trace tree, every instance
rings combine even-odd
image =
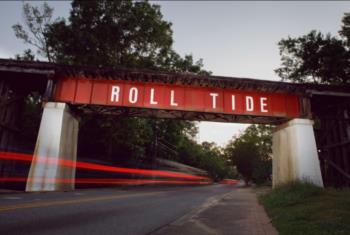
[[[33,61],[35,60],[35,56],[32,50],[30,49],[26,49],[23,53],[22,55],[18,54],[15,55],[15,59],[17,60],[28,61]]]
[[[339,33],[342,38],[332,36],[329,34],[325,35],[314,30],[306,35],[300,37],[283,39],[278,43],[280,51],[282,63],[280,68],[276,69],[275,72],[284,80],[288,80],[294,82],[306,82],[330,84],[344,84],[350,82],[350,52],[349,48],[350,24],[350,17],[349,13],[346,13],[342,21],[342,29]]]
[[[137,2],[129,0],[123,1],[88,1],[74,0],[72,4],[72,8],[68,22],[63,18],[52,19],[53,9],[46,3],[38,7],[25,3],[23,7],[23,14],[24,26],[18,23],[12,26],[17,38],[21,39],[26,43],[37,48],[37,53],[52,62],[80,65],[89,65],[97,67],[105,66],[114,67],[127,67],[155,69],[178,72],[186,72],[198,74],[211,74],[203,69],[203,63],[201,59],[195,62],[192,55],[187,55],[183,58],[172,49],[172,36],[171,23],[163,20],[159,5],[151,4],[147,1]],[[16,56],[20,59],[32,58],[35,54],[30,50],[26,50],[23,56]]]
[[[37,48],[37,53],[42,56],[47,58],[49,61],[53,61],[51,56],[49,47],[48,43],[48,39],[45,35],[47,32],[49,27],[48,26],[52,24],[52,16],[53,10],[46,2],[40,7],[31,6],[28,2],[23,4],[23,17],[25,25],[24,26],[18,23],[12,26],[13,29],[17,38],[22,39],[26,43],[31,45]],[[34,56],[31,50],[26,50],[24,54],[24,59],[34,59]],[[18,59],[22,58],[17,56]]]
[[[66,63],[78,65],[105,66],[115,67],[120,66],[138,68],[154,69],[172,71],[200,73],[203,65],[201,60],[194,62],[192,56],[188,55],[182,58],[171,48],[173,41],[172,36],[171,23],[163,20],[159,6],[144,1],[140,2],[136,1],[83,1],[77,0],[72,2],[72,8],[68,23],[64,20],[58,21],[50,25],[49,29],[46,35],[50,49],[56,61],[62,63]]]
[[[215,181],[219,181],[223,179],[229,175],[229,169],[228,164],[225,159],[223,154],[221,148],[217,146],[214,142],[203,142],[201,145],[201,149],[203,150],[203,154],[200,159],[202,168],[207,170],[210,177]]]
[[[107,66],[113,66],[121,65],[129,67],[153,67],[157,59],[167,53],[171,46],[172,42],[172,37],[171,24],[163,20],[159,6],[152,5],[147,2],[119,1],[77,1],[72,1],[72,8],[69,19],[69,23],[62,20],[51,25],[47,37],[56,61],[78,65]]]
[[[239,141],[235,143],[235,146],[231,154],[232,161],[236,166],[238,171],[242,176],[247,186],[249,182],[250,182],[253,176],[253,174],[255,162],[257,162],[259,158],[259,152],[257,147],[254,143],[250,141],[248,142]]]
[[[202,144],[198,144],[194,139],[184,138],[182,142],[179,147],[179,155],[182,157],[177,160],[185,164],[191,165],[205,170],[207,171],[209,176],[215,181],[220,181],[226,177],[230,177],[234,176],[233,170],[230,166],[222,151],[215,143],[211,142],[203,142]]]
[[[271,154],[272,152],[271,145],[272,147],[272,127],[267,125],[251,125],[239,136],[234,138],[226,147],[224,151],[227,157],[232,159],[232,163],[237,167],[238,172],[242,175],[245,182],[247,185],[251,180],[257,183],[262,183],[269,180],[271,174],[272,168]]]

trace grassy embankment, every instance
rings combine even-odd
[[[293,183],[278,188],[269,193],[259,197],[259,201],[265,208],[274,226],[281,235],[311,235],[321,235],[325,234],[334,235],[341,234],[350,235],[350,190],[323,189],[307,183]]]

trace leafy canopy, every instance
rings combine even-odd
[[[252,180],[256,183],[262,183],[270,179],[272,168],[271,153],[272,155],[272,127],[265,125],[251,125],[239,136],[232,139],[226,147],[224,151],[226,156],[231,159],[232,163],[236,166],[238,172],[240,173],[247,184]]]
[[[342,22],[342,28],[339,33],[340,37],[323,34],[314,30],[306,35],[295,38],[288,37],[287,39],[283,39],[278,43],[280,51],[282,63],[280,68],[276,69],[275,71],[284,81],[320,83],[329,84],[344,84],[350,82],[350,42],[350,13],[345,13]]]

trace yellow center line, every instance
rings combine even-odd
[[[61,205],[75,204],[91,202],[118,199],[133,197],[144,196],[154,195],[159,194],[165,192],[149,192],[151,193],[130,194],[124,195],[104,196],[88,198],[76,199],[72,200],[56,201],[50,201],[31,203],[25,203],[16,205],[4,206],[0,207],[0,212],[13,210],[18,209],[32,208],[36,208]]]

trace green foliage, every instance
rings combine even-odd
[[[237,169],[239,172],[244,178],[245,182],[248,182],[252,179],[255,162],[257,162],[259,158],[259,152],[257,147],[254,142],[247,142],[240,141],[236,142],[231,156],[233,164],[236,165]]]
[[[156,119],[150,119],[148,122],[149,125],[152,126],[153,136],[157,134],[157,141],[165,144],[167,147],[163,145],[158,145],[156,151],[157,151],[156,156],[160,158],[168,159],[170,160],[181,161],[181,156],[177,151],[181,145],[189,139],[193,139],[196,135],[198,133],[198,129],[195,123],[181,120],[169,119],[164,120]]]
[[[350,50],[349,46],[350,32],[350,17],[349,13],[346,13],[342,21],[343,25],[340,34],[342,38],[332,36],[329,34],[325,35],[314,30],[306,35],[300,37],[283,39],[279,42],[279,46],[282,62],[281,67],[274,71],[284,80],[289,80],[293,82],[306,82],[332,84],[340,84],[349,83],[350,67]]]
[[[88,65],[98,67],[128,67],[191,73],[198,74],[211,74],[203,69],[203,60],[194,61],[193,55],[187,55],[183,58],[172,49],[172,36],[171,23],[164,20],[160,10],[160,6],[144,1],[140,2],[128,0],[122,1],[84,1],[76,0],[72,2],[72,7],[68,21],[63,18],[59,18],[52,21],[52,14],[53,10],[46,2],[40,7],[31,6],[28,2],[23,5],[23,15],[24,25],[18,24],[13,26],[16,37],[37,48],[37,53],[50,61],[54,62],[78,65]],[[18,59],[32,58],[33,53],[27,50],[24,56],[18,56]]]
[[[62,20],[51,25],[47,36],[56,61],[78,65],[107,66],[113,66],[121,65],[129,67],[142,67],[151,68],[155,66],[160,58],[167,54],[170,49],[172,42],[172,37],[171,24],[163,20],[159,6],[150,4],[146,2],[120,1],[77,1],[72,1],[72,9],[70,13],[69,22]]]
[[[225,178],[230,177],[234,177],[236,176],[228,161],[226,159],[220,148],[214,143],[204,142],[201,144],[196,143],[195,141],[187,138],[185,138],[179,148],[179,155],[181,156],[179,159],[182,163],[198,167],[207,171],[210,177],[215,181],[219,181]]]
[[[201,168],[206,169],[211,177],[213,179],[217,181],[218,181],[228,176],[228,172],[229,170],[227,165],[228,165],[223,156],[222,151],[214,142],[203,142],[201,146],[201,148],[203,152],[203,154],[200,159],[200,164]]]
[[[145,158],[147,146],[150,144],[151,140],[152,131],[146,119],[132,118],[118,118],[111,116],[102,116],[94,115],[92,116],[86,116],[81,120],[80,125],[82,127],[79,132],[79,142],[78,155],[82,157],[95,157],[117,163],[123,163],[134,162]]]
[[[322,234],[326,235],[341,234],[349,234],[350,230],[350,190],[345,190],[323,189],[308,183],[295,182],[276,188],[272,192],[260,197],[259,200],[264,206],[272,220],[273,224],[281,235],[303,234],[308,235],[317,235]]]
[[[152,4],[146,1],[109,1],[105,0],[99,1],[83,1],[77,0],[72,2],[72,7],[68,23],[64,19],[55,22],[49,26],[45,35],[48,41],[50,51],[57,62],[78,65],[103,66],[116,67],[118,66],[182,72],[203,73],[208,73],[202,70],[203,65],[201,60],[194,62],[191,54],[181,58],[172,48],[173,41],[172,36],[171,23],[164,20],[158,5]]]
[[[252,180],[253,182],[258,183],[263,183],[269,179],[271,174],[272,168],[271,152],[272,140],[272,133],[271,135],[272,128],[271,126],[263,125],[250,125],[240,136],[233,139],[226,147],[224,151],[226,156],[231,159],[233,164],[237,167],[238,172],[242,175],[246,183]]]

